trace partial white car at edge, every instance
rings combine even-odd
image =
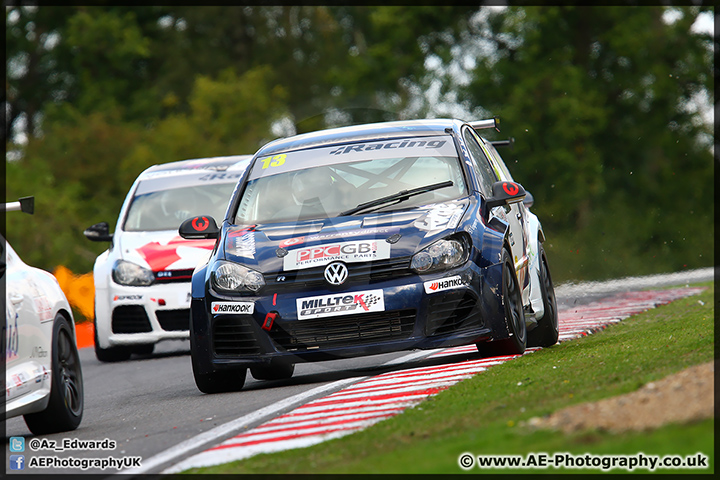
[[[55,277],[48,272],[25,264],[6,240],[0,236],[0,247],[6,251],[0,252],[2,280],[5,284],[5,298],[6,320],[3,330],[2,352],[5,362],[5,419],[22,415],[30,431],[36,435],[75,430],[81,422],[84,409],[84,393],[81,367],[76,345],[75,326],[71,308]],[[33,214],[34,201],[33,197],[27,197],[18,202],[3,204],[6,211],[22,211]]]

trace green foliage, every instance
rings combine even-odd
[[[67,45],[72,51],[72,67],[78,74],[77,80],[83,87],[82,95],[77,95],[78,101],[76,107],[83,112],[103,111],[117,108],[118,104],[127,105],[129,100],[140,95],[146,96],[148,92],[138,92],[136,83],[127,73],[137,70],[137,64],[150,56],[150,43],[140,30],[133,12],[122,14],[106,11],[99,11],[80,10],[69,20],[67,30]]]
[[[49,122],[46,126],[46,136],[41,140],[31,140],[27,146],[24,159],[6,164],[7,183],[6,196],[12,199],[31,195],[35,196],[35,214],[31,216],[12,214],[7,216],[7,238],[26,262],[47,270],[63,265],[78,273],[91,272],[94,259],[107,245],[93,244],[82,236],[82,231],[96,221],[109,221],[117,217],[122,200],[133,179],[119,174],[118,167],[139,139],[141,132],[132,126],[119,121],[111,114],[93,113],[89,118],[82,115],[67,105],[62,114],[68,121],[61,123]]]
[[[286,96],[285,89],[274,82],[274,72],[270,67],[266,66],[250,70],[239,76],[230,69],[223,71],[217,80],[203,76],[198,76],[188,101],[191,111],[167,116],[156,125],[123,161],[121,169],[134,177],[150,165],[176,160],[235,154],[252,154],[264,143],[269,140],[268,136],[272,123],[287,114],[285,103]]]

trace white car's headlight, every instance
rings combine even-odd
[[[212,272],[211,279],[213,288],[222,293],[255,292],[265,285],[264,277],[261,273],[238,264],[229,262],[217,262]]]
[[[115,282],[121,285],[132,286],[144,286],[151,285],[154,281],[154,275],[152,271],[134,263],[123,260],[118,260],[114,265],[112,271],[112,277]]]
[[[467,261],[470,249],[468,241],[464,235],[458,235],[437,241],[414,255],[412,259],[410,267],[416,272],[421,274],[453,268],[463,264]]]

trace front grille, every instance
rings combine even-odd
[[[428,315],[425,330],[426,336],[442,335],[469,329],[477,328],[482,326],[482,321],[479,309],[477,305],[477,299],[475,295],[466,291],[455,291],[431,296],[428,306]]]
[[[157,310],[155,313],[162,329],[166,331],[185,331],[189,330],[190,316],[190,309],[178,309],[176,310]]]
[[[112,315],[112,329],[113,333],[138,333],[151,332],[152,328],[144,307],[135,305],[128,305],[126,306],[119,306],[114,309]]]
[[[213,350],[216,356],[232,356],[260,354],[260,348],[256,341],[251,323],[252,319],[251,315],[234,315],[232,316],[222,316],[214,319],[212,328]]]
[[[190,282],[194,269],[185,269],[183,270],[174,270],[154,272],[155,279],[153,283],[156,284],[179,283],[185,282],[186,283]]]
[[[360,314],[286,322],[280,321],[276,322],[270,333],[273,340],[279,345],[287,350],[297,350],[315,347],[330,347],[358,345],[380,341],[405,338],[411,335],[415,324],[416,312],[413,308],[408,310]]]
[[[368,283],[389,278],[393,278],[413,274],[409,267],[411,257],[403,257],[384,260],[378,260],[370,262],[354,263],[347,264],[349,275],[345,285]],[[316,267],[289,272],[265,273],[264,277],[267,289],[273,292],[292,291],[329,286],[324,277],[325,265]]]

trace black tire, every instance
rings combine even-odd
[[[294,372],[295,365],[292,363],[273,363],[270,365],[261,365],[250,367],[250,371],[253,377],[258,380],[282,380],[291,378]]]
[[[541,245],[539,249],[540,271],[540,283],[541,293],[543,301],[544,313],[543,317],[539,320],[536,328],[528,332],[528,346],[549,347],[556,344],[559,338],[559,328],[556,298],[546,256],[544,250]]]
[[[54,320],[51,367],[51,386],[49,403],[45,411],[24,415],[25,422],[31,432],[35,435],[41,435],[75,430],[81,422],[84,409],[84,391],[81,366],[76,344],[69,322],[59,313]]]
[[[193,374],[197,388],[203,393],[210,394],[237,391],[241,390],[244,385],[247,374],[247,368],[236,369],[230,370],[216,371],[209,373],[203,373],[199,372],[194,361],[192,361]]]
[[[114,362],[125,361],[130,358],[132,351],[127,347],[115,347],[103,348],[99,346],[96,321],[94,321],[94,348],[97,359],[102,362]]]
[[[136,345],[131,347],[131,353],[137,354],[140,355],[150,355],[153,353],[155,345],[156,344],[152,343],[150,344],[146,344]]]
[[[521,291],[510,253],[505,247],[502,252],[502,294],[506,323],[510,334],[510,338],[477,344],[478,352],[485,357],[522,354],[526,350],[528,334],[526,327]]]

